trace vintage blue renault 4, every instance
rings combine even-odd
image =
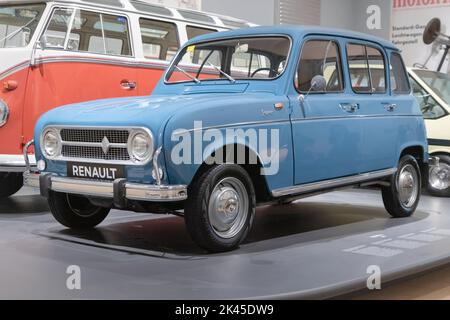
[[[192,239],[201,247],[213,253],[234,249],[243,241],[251,228],[256,206],[263,204],[285,204],[302,197],[350,186],[380,186],[386,211],[394,217],[408,217],[416,210],[420,198],[422,179],[429,165],[427,142],[423,117],[417,102],[412,95],[407,73],[398,49],[388,42],[371,36],[340,30],[311,27],[258,27],[200,36],[181,48],[151,96],[103,100],[66,106],[50,111],[41,117],[35,128],[35,147],[39,171],[25,173],[25,184],[40,187],[41,194],[47,198],[54,217],[65,226],[76,229],[93,228],[104,220],[111,208],[157,213],[171,213],[183,216]]]

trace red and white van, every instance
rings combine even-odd
[[[26,170],[22,151],[26,142],[32,139],[34,125],[39,116],[50,109],[62,105],[97,99],[150,94],[171,59],[181,44],[198,35],[224,30],[251,26],[246,22],[232,18],[194,11],[175,9],[150,4],[142,1],[124,0],[59,0],[55,1],[35,0],[22,1],[2,0],[0,4],[0,198],[10,196],[22,187],[22,172]],[[35,160],[31,155],[31,166]]]

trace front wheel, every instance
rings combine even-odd
[[[430,166],[429,171],[428,191],[434,196],[443,197],[450,197],[450,156],[444,155],[439,155],[439,166]]]
[[[52,192],[49,195],[48,202],[52,214],[57,221],[68,228],[77,229],[88,229],[93,228],[102,222],[106,218],[109,213],[110,209],[92,205],[90,201],[85,197],[72,195],[63,193]]]
[[[406,156],[402,157],[399,163],[397,172],[391,179],[391,183],[389,187],[383,187],[382,190],[383,201],[386,209],[392,217],[398,218],[409,217],[414,213],[419,203],[421,192],[421,174],[419,166],[415,158],[407,154]]]
[[[22,188],[23,184],[23,176],[21,173],[7,172],[0,172],[0,199],[9,197],[17,192]]]
[[[242,167],[232,164],[226,164],[212,167],[205,172],[189,187],[188,194],[188,198],[185,209],[185,215],[186,225],[192,239],[201,247],[211,252],[222,252],[234,249],[245,239],[251,227],[255,211],[256,199],[253,184],[248,174]]]

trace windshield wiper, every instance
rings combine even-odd
[[[197,78],[193,76],[186,71],[180,67],[176,65],[174,65],[174,67],[185,75],[196,83],[199,84],[202,82]]]
[[[14,37],[21,32],[31,24],[37,20],[37,18],[35,17],[32,19],[27,23],[18,29],[7,35],[4,38],[0,39],[0,42],[2,42],[10,39]]]
[[[207,62],[209,66],[213,67],[216,70],[221,74],[227,78],[230,82],[235,83],[236,81],[236,79],[235,79],[228,74],[221,70],[220,68],[209,62]]]

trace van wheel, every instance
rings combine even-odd
[[[432,195],[442,197],[450,197],[450,157],[446,155],[439,155],[439,166],[431,167],[429,169],[428,190]]]
[[[186,225],[192,239],[201,247],[211,252],[225,252],[236,248],[246,237],[251,227],[255,211],[256,199],[253,184],[247,172],[240,166],[233,164],[226,164],[212,167],[202,174],[188,189],[188,198],[185,209],[185,217]]]
[[[20,173],[4,172],[0,172],[0,199],[8,197],[14,194],[20,190],[23,186],[23,175]]]
[[[396,218],[409,217],[414,213],[419,203],[421,194],[421,174],[418,163],[415,158],[407,154],[406,156],[402,157],[399,163],[397,172],[391,179],[391,185],[388,187],[383,187],[382,192],[383,200],[385,207],[389,214]]]
[[[48,200],[49,206],[52,214],[57,221],[68,228],[77,229],[89,229],[94,227],[101,223],[106,218],[109,213],[110,209],[92,205],[88,199],[84,197],[66,194],[64,193],[50,192]]]

